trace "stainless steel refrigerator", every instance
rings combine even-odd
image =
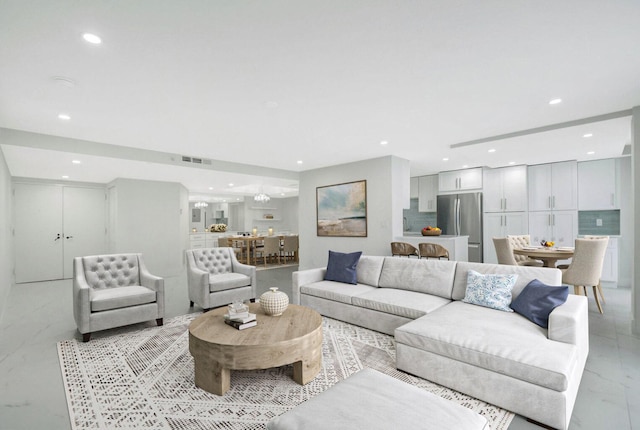
[[[482,193],[478,192],[476,193],[466,193],[437,196],[437,226],[442,229],[443,235],[468,235],[468,258],[470,262],[483,262],[483,247],[482,216],[483,212],[482,205]]]

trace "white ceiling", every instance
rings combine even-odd
[[[640,104],[640,2],[636,0],[494,1],[291,0],[285,1],[135,0],[130,2],[61,0],[0,0],[0,127],[97,142],[296,171],[388,155],[410,159],[412,176],[481,165],[491,166],[620,156],[630,137],[628,117],[542,132],[453,149],[451,145],[624,111]],[[87,155],[80,149],[76,155],[52,149],[3,144],[2,149],[13,176],[60,178],[72,158],[82,156],[83,164],[74,167],[69,179],[104,183],[119,176],[180,181],[193,192],[218,193],[230,182],[243,183],[245,195],[273,186],[296,192],[291,179],[256,177],[195,169]],[[91,31],[104,39],[102,45],[88,45],[80,35]],[[53,76],[70,78],[76,85],[70,86],[54,81]],[[72,117],[68,122],[56,118],[62,111]],[[551,106],[548,101],[560,97],[564,102]]]

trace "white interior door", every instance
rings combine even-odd
[[[63,223],[64,245],[64,278],[71,278],[73,274],[73,258],[79,256],[104,254],[106,247],[106,197],[105,190],[97,188],[65,187],[63,195]]]
[[[15,271],[16,283],[20,283],[59,279],[63,277],[63,265],[62,212],[62,187],[55,185],[31,184],[14,184]]]

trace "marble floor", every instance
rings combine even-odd
[[[12,286],[0,323],[0,430],[45,429],[71,429],[56,349],[56,341],[78,337],[72,315],[71,280],[16,285]],[[570,430],[587,429],[640,429],[640,338],[631,334],[629,329],[631,290],[620,288],[605,288],[605,315],[598,314],[594,301],[590,301],[590,353],[570,425]],[[166,318],[201,310],[189,309],[185,275],[166,279]],[[291,296],[291,274],[296,266],[257,271],[259,290],[258,295],[276,285]],[[541,429],[518,416],[511,424],[510,430]],[[151,322],[132,326],[132,330],[155,323]],[[109,331],[94,334],[94,337],[109,335]]]

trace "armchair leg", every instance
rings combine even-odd
[[[90,332],[88,333],[84,333],[82,334],[83,338],[82,340],[83,342],[87,342],[89,341],[91,337],[91,333]]]
[[[190,301],[190,308],[193,308],[194,306],[194,302],[192,301]]]
[[[157,326],[162,326],[163,324],[163,318],[160,318],[156,319]]]

